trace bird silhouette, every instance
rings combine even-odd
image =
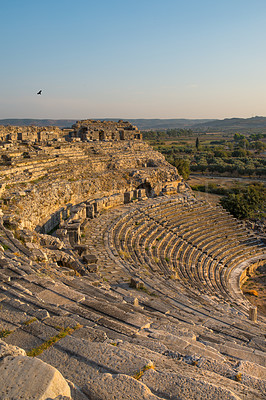
[[[41,95],[42,91],[41,89],[37,94],[37,95]]]

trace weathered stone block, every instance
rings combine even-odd
[[[132,198],[133,197],[132,192],[125,192],[124,195],[124,202],[125,204],[130,203],[130,202]]]
[[[16,399],[21,398],[29,400],[44,400],[49,398],[53,399],[57,396],[66,396],[70,398],[71,394],[69,386],[59,371],[53,367],[36,358],[32,358],[21,356],[15,357],[7,357],[0,363],[0,398],[5,399]]]
[[[87,270],[92,273],[94,273],[98,272],[99,266],[98,268],[97,264],[88,264],[87,266]]]
[[[93,378],[91,376],[83,390],[88,395],[91,400],[103,400],[107,399],[114,400],[131,400],[132,398],[140,400],[161,400],[162,396],[158,397],[152,393],[148,387],[142,383],[130,376],[125,375],[121,374],[99,374]]]
[[[79,244],[80,245],[74,245],[74,250],[77,251],[80,256],[84,256],[88,251],[88,247],[87,245],[83,245]]]
[[[87,205],[86,210],[86,217],[89,218],[94,218],[95,214],[95,209],[93,205],[91,204],[89,205]]]
[[[26,356],[26,351],[16,346],[10,345],[6,343],[0,339],[0,359],[8,356],[12,356],[12,357],[20,355],[25,356]]]
[[[83,255],[83,261],[87,263],[88,264],[93,264],[97,263],[98,259],[96,255],[90,254],[87,254]]]
[[[138,289],[144,289],[144,283],[139,280],[135,278],[131,278],[130,283],[130,287]]]

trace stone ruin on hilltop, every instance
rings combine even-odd
[[[38,143],[43,142],[71,140],[92,141],[101,141],[138,140],[142,140],[142,135],[136,126],[134,126],[128,122],[120,120],[118,122],[112,121],[88,120],[90,119],[78,121],[73,125],[71,129],[61,129],[57,127],[18,126],[0,126],[0,140],[3,142],[11,141],[9,142],[31,142]]]
[[[1,196],[0,225],[0,399],[48,400],[241,400],[266,399],[266,319],[243,296],[240,285],[259,267],[265,265],[266,256],[265,245],[259,236],[219,207],[195,198],[190,188],[179,175],[175,167],[167,163],[162,155],[143,142],[137,128],[125,122],[83,120],[64,130],[52,127],[0,127],[0,192]]]
[[[81,121],[77,121],[73,126],[74,134],[73,132],[73,137],[78,138],[82,140],[92,140],[96,141],[109,140],[138,140],[142,139],[142,135],[136,126],[134,126],[128,122],[120,120],[118,122],[110,121],[83,120]]]
[[[24,142],[29,142],[33,143],[40,142],[48,142],[54,140],[63,140],[63,132],[60,128],[56,127],[48,127],[26,126],[0,126],[0,140],[3,144],[7,143]]]

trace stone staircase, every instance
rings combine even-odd
[[[85,226],[82,241],[88,252],[97,256],[98,271],[81,276],[53,259],[53,253],[71,256],[80,264],[81,257],[78,251],[59,241],[49,241],[46,235],[35,234],[29,239],[24,231],[23,242],[1,223],[0,232],[0,399],[18,398],[14,382],[18,382],[17,388],[27,400],[40,398],[40,390],[47,395],[42,398],[83,400],[116,399],[218,399],[264,399],[266,390],[266,368],[265,317],[259,314],[257,323],[248,320],[248,303],[241,294],[234,291],[231,282],[231,275],[243,260],[265,257],[265,249],[260,242],[226,213],[205,203],[181,195],[160,197],[118,207],[104,212]],[[34,245],[30,251],[29,241]],[[41,376],[49,377],[46,382]]]

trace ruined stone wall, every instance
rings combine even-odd
[[[91,141],[109,141],[132,140],[138,140],[142,139],[142,135],[136,126],[134,126],[128,122],[125,122],[121,120],[117,122],[112,121],[86,120],[82,120],[76,122],[71,129],[66,129],[62,130],[57,127],[18,126],[0,126],[0,142],[6,142],[10,141],[12,142],[23,141],[35,143],[36,142],[43,142],[68,140],[72,138],[72,140]]]
[[[182,189],[182,182],[176,168],[167,163],[162,155],[141,141],[121,141],[119,142],[105,142],[66,144],[59,146],[45,146],[39,147],[38,154],[34,156],[36,150],[28,148],[29,158],[13,157],[12,166],[3,167],[0,172],[0,181],[6,184],[2,197],[3,211],[15,215],[21,227],[26,227],[30,229],[39,229],[47,223],[46,233],[57,225],[58,212],[69,203],[73,205],[94,199],[106,196],[118,195],[123,197],[125,192],[133,192],[137,189],[144,189],[147,196],[152,197],[161,193],[165,187],[172,186],[176,192]]]
[[[261,260],[257,260],[256,262],[252,262],[245,268],[240,276],[239,280],[240,284],[240,288],[242,288],[242,287],[247,280],[251,277],[255,275],[257,268],[264,265],[265,263],[265,259],[262,258]]]
[[[64,134],[60,128],[56,127],[48,127],[26,126],[0,126],[0,141],[4,142],[9,141],[15,142],[18,141],[23,141],[36,142],[56,140],[63,139]]]
[[[85,201],[82,203],[74,205],[70,203],[51,214],[43,225],[38,225],[36,228],[37,231],[45,234],[59,228],[61,236],[69,235],[72,243],[79,243],[81,226],[86,220],[95,218],[103,211],[117,206],[147,199],[146,193],[146,189],[134,189],[134,190],[118,193],[111,194],[103,197]],[[61,234],[63,230],[65,234]]]
[[[127,122],[121,120],[117,122],[111,121],[87,120],[82,120],[77,122],[73,126],[74,133],[74,137],[79,138],[84,141],[102,141],[109,140],[107,141],[130,140],[139,140],[143,138],[140,132],[137,127]]]

